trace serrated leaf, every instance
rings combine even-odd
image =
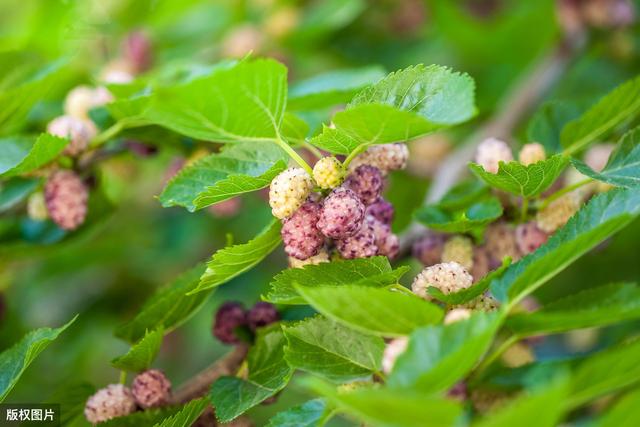
[[[258,236],[246,243],[231,246],[218,250],[207,264],[207,268],[202,276],[198,285],[195,289],[189,292],[189,295],[204,291],[215,287],[227,282],[237,276],[250,269],[261,261],[277,247],[280,245],[282,239],[280,234],[281,224],[278,220],[273,220]]]
[[[263,299],[272,303],[283,304],[306,304],[305,300],[298,293],[294,287],[297,282],[306,286],[339,285],[354,285],[382,287],[397,283],[401,276],[407,271],[407,267],[401,267],[393,271],[387,257],[377,257],[348,260],[339,260],[328,263],[324,263],[317,265],[309,265],[302,268],[293,268],[284,270],[274,277],[271,283],[269,292]]]
[[[191,427],[194,423],[203,412],[209,404],[208,399],[204,398],[193,400],[186,404],[176,413],[170,417],[154,424],[154,427]]]
[[[290,87],[287,108],[294,111],[319,109],[349,102],[358,91],[367,86],[376,82],[385,76],[384,70],[378,66],[370,66],[361,68],[333,71],[321,74],[305,80],[300,81]]]
[[[481,228],[496,220],[502,215],[503,209],[499,201],[495,198],[491,197],[473,204],[466,209],[451,211],[444,209],[438,205],[429,205],[419,208],[414,215],[417,221],[432,229],[449,233],[464,233]]]
[[[300,295],[313,307],[326,316],[351,328],[367,333],[383,336],[400,336],[408,334],[418,327],[439,322],[443,316],[442,309],[414,295],[399,291],[385,288],[346,285],[334,286],[313,286],[296,284],[295,287]]]
[[[183,407],[181,406],[166,406],[168,407],[154,408],[150,408],[143,411],[137,411],[125,416],[111,419],[100,423],[101,427],[130,427],[153,426],[178,413]]]
[[[71,382],[67,381],[59,387],[48,397],[44,403],[55,404],[60,404],[60,424],[66,426],[72,425],[79,420],[85,421],[84,411],[87,400],[91,395],[95,393],[96,389],[93,385],[86,383]]]
[[[180,170],[178,174],[171,179],[159,197],[160,201],[164,207],[175,206],[182,206],[191,211],[200,209],[247,192],[254,191],[268,186],[273,178],[287,167],[286,156],[282,150],[274,144],[267,143],[259,144],[245,142],[232,145],[219,153],[211,154]]]
[[[640,212],[640,189],[616,189],[597,196],[593,198],[543,245],[534,252],[524,257],[514,264],[510,266],[502,277],[493,281],[490,287],[492,294],[502,302],[510,301],[512,305],[535,290],[561,271],[574,261],[597,245],[629,224]]]
[[[492,187],[509,193],[528,198],[536,197],[548,189],[557,179],[564,170],[569,161],[568,157],[561,155],[555,155],[547,159],[526,166],[516,160],[508,163],[500,162],[498,171],[496,174],[485,171],[483,167],[474,163],[470,163],[469,167],[473,173]]]
[[[477,312],[468,319],[460,321],[447,325],[434,325],[418,329],[411,334],[407,350],[397,360],[387,382],[388,386],[394,388],[411,388],[429,393],[443,391],[452,386],[463,378],[476,364],[489,347],[500,324],[501,313],[487,313]]]
[[[200,264],[180,276],[168,285],[160,289],[148,299],[134,319],[116,328],[115,336],[133,343],[144,337],[147,331],[162,328],[166,334],[171,331],[189,319],[204,304],[212,292],[204,292],[193,295],[186,295],[197,287],[200,278],[205,270],[205,266]]]
[[[48,163],[60,154],[69,141],[66,139],[43,133],[35,141],[31,138],[25,137],[6,138],[0,140],[0,176],[5,177],[9,177],[33,171]]]
[[[481,200],[486,199],[490,192],[490,188],[484,183],[476,179],[471,179],[460,183],[451,188],[440,200],[437,205],[444,210],[452,211],[464,209]]]
[[[529,314],[522,313],[511,316],[507,319],[506,326],[519,336],[529,336],[539,334],[558,333],[574,329],[603,326],[632,319],[640,318],[640,289],[636,284],[628,283],[616,283],[579,292],[548,304],[541,309]]]
[[[560,141],[560,137],[562,129],[567,123],[579,116],[581,112],[576,104],[565,102],[552,101],[542,105],[539,110],[535,113],[528,125],[527,130],[528,140],[539,142],[544,146],[547,153],[556,153],[562,151],[562,146]]]
[[[210,398],[212,403],[216,409],[216,417],[222,422],[231,421],[246,411],[284,388],[290,379],[293,371],[284,359],[284,348],[286,341],[279,325],[275,325],[269,328],[259,330],[254,344],[247,356],[248,375],[246,380],[235,377],[224,376],[215,381],[211,389]]]
[[[338,408],[339,412],[345,412],[369,425],[392,427],[453,426],[462,414],[462,407],[451,399],[422,394],[414,390],[401,390],[386,388],[360,387],[348,392],[340,392],[327,383],[317,378],[306,378],[303,384],[317,393],[325,397]]]
[[[321,427],[330,415],[330,409],[324,399],[313,399],[302,404],[278,413],[269,420],[267,427]]]
[[[34,330],[25,335],[21,340],[12,347],[0,353],[0,403],[4,400],[27,368],[43,350],[77,319],[77,315],[66,324],[58,328],[42,328]]]
[[[127,353],[112,360],[111,363],[114,368],[134,372],[140,372],[149,368],[155,359],[160,349],[164,335],[164,331],[161,327],[153,331],[147,333],[140,341],[133,345]]]
[[[596,180],[620,187],[635,187],[640,186],[640,128],[637,128],[625,134],[612,153],[604,169],[599,172],[595,171],[583,162],[574,158],[571,162],[579,172]]]
[[[382,357],[385,345],[383,340],[379,337],[364,334],[348,328],[322,316],[316,316],[290,325],[283,325],[283,331],[288,343],[285,349],[285,358],[291,367],[322,376],[330,380],[342,382],[368,376],[380,370]]]
[[[611,130],[636,114],[640,111],[640,76],[624,83],[605,96],[596,104],[578,118],[567,124],[563,129],[561,135],[561,141],[566,153],[573,153],[582,149],[595,140],[604,136]]]
[[[636,391],[631,391],[618,400],[603,416],[598,419],[595,425],[599,427],[635,427],[640,416],[640,390],[634,390]]]

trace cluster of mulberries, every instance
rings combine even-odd
[[[237,344],[241,342],[242,331],[248,334],[254,332],[259,328],[263,327],[278,321],[280,317],[276,307],[269,303],[265,302],[258,302],[249,310],[245,310],[242,304],[238,302],[226,302],[218,310],[215,315],[212,327],[212,332],[215,338],[226,344]]]
[[[505,142],[496,138],[487,138],[479,144],[476,154],[475,161],[487,171],[494,174],[498,173],[500,162],[508,163],[514,160],[513,154],[509,145]],[[546,159],[546,152],[543,145],[535,142],[523,145],[518,154],[518,161],[524,165],[530,165]]]
[[[326,157],[318,161],[313,169],[313,177],[301,168],[290,168],[276,176],[271,183],[269,191],[269,202],[274,216],[282,220],[282,237],[290,265],[296,267],[329,261],[331,250],[335,249],[340,257],[347,259],[370,257],[376,255],[395,257],[399,248],[398,238],[390,229],[394,211],[392,205],[381,197],[387,172],[404,167],[407,161],[408,151],[404,144],[389,144],[374,147],[355,157],[348,170],[334,157]],[[325,192],[313,192],[318,189]]]

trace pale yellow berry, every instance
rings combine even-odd
[[[605,167],[611,154],[615,147],[615,144],[596,144],[588,149],[584,157],[584,161],[589,167],[597,172],[601,172]]]
[[[499,302],[494,298],[488,295],[481,295],[455,308],[464,308],[473,311],[492,312],[497,310],[499,306]]]
[[[522,342],[518,342],[511,346],[502,354],[501,359],[506,366],[511,368],[515,368],[531,363],[535,361],[535,356],[530,346]]]
[[[455,262],[441,263],[425,268],[422,272],[417,275],[412,284],[412,291],[417,295],[428,300],[432,299],[428,292],[428,288],[432,286],[438,289],[445,294],[456,292],[471,286],[473,281],[472,276],[459,264]]]
[[[259,31],[254,25],[247,24],[235,28],[222,40],[222,54],[224,57],[241,58],[251,52],[256,52],[260,51],[264,43],[264,38],[261,31]]]
[[[579,198],[574,193],[569,193],[552,202],[543,209],[538,212],[536,216],[536,223],[539,229],[547,233],[552,233],[562,226],[566,224],[571,217],[579,210],[580,206]]]
[[[538,143],[529,143],[524,145],[521,149],[519,153],[519,161],[524,165],[530,165],[546,159],[546,155],[545,151],[544,146]]]
[[[344,178],[344,170],[341,162],[334,157],[324,157],[316,163],[313,169],[313,177],[316,183],[320,188],[327,189],[332,189],[340,185]]]
[[[498,172],[500,162],[509,162],[513,160],[513,155],[510,148],[507,143],[495,138],[487,138],[478,146],[476,156],[476,163],[482,166],[486,171],[494,174]]]
[[[269,193],[269,202],[274,216],[280,219],[288,217],[294,213],[305,201],[313,189],[313,181],[306,171],[300,168],[289,168],[281,173],[272,180]]]
[[[289,265],[292,268],[302,268],[308,265],[317,265],[322,263],[329,262],[329,255],[328,251],[324,248],[322,248],[319,253],[314,256],[308,258],[304,260],[301,260],[294,257],[288,257]]]
[[[111,84],[127,84],[134,80],[135,68],[130,62],[122,59],[116,59],[106,64],[100,75],[99,80],[104,83]]]
[[[49,216],[45,201],[44,192],[39,191],[32,194],[29,198],[27,204],[27,211],[29,218],[30,218],[36,221],[42,221],[46,220]]]
[[[471,315],[471,310],[464,308],[454,308],[446,313],[444,320],[445,325],[451,324],[456,322],[468,319]]]
[[[297,25],[300,20],[300,14],[297,8],[289,6],[284,6],[275,11],[267,17],[264,23],[264,29],[265,33],[274,38],[282,38],[290,34]]]
[[[451,238],[444,244],[442,256],[442,262],[446,263],[451,262],[456,262],[467,270],[471,270],[473,266],[473,245],[471,239],[460,235],[458,235]]]

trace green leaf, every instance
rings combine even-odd
[[[397,360],[387,382],[389,387],[398,388],[405,388],[409,387],[428,393],[444,391],[462,379],[476,364],[489,347],[500,323],[502,313],[489,313],[477,312],[468,319],[446,325],[434,325],[418,329],[411,334],[407,350]]]
[[[270,419],[266,427],[319,427],[323,426],[327,419],[331,415],[325,399],[313,399],[302,404],[291,408],[285,411],[280,412]]]
[[[534,252],[524,257],[516,263],[510,266],[502,277],[493,281],[490,287],[492,294],[502,302],[510,301],[512,305],[519,301],[542,285],[565,268],[574,261],[597,245],[629,224],[640,212],[640,189],[616,189],[597,196],[593,198],[543,245]]]
[[[25,335],[17,344],[1,353],[0,354],[0,403],[4,400],[16,384],[20,377],[28,367],[42,351],[76,320],[76,316],[66,324],[56,329],[46,328],[42,328],[34,330]]]
[[[164,335],[164,330],[160,327],[154,331],[146,333],[144,337],[140,341],[133,345],[127,353],[112,360],[111,363],[114,368],[134,372],[140,372],[149,368],[155,359],[160,349],[162,343],[162,339]]]
[[[566,153],[573,153],[582,149],[592,142],[604,136],[611,130],[628,119],[633,117],[640,109],[640,76],[624,83],[605,96],[595,105],[579,117],[566,125],[563,129],[561,135],[561,141]]]
[[[70,142],[66,139],[43,133],[34,141],[30,138],[25,137],[7,138],[0,140],[0,176],[5,177],[9,177],[33,171],[53,160],[65,147]]]
[[[170,417],[158,422],[153,426],[157,427],[191,427],[197,419],[203,412],[209,404],[208,398],[202,398],[200,399],[193,400],[186,404],[176,413]]]
[[[216,417],[222,422],[231,421],[243,413],[284,388],[290,379],[293,371],[285,361],[284,356],[285,337],[278,324],[268,328],[259,330],[254,344],[247,355],[248,376],[246,380],[235,377],[224,376],[220,378],[213,384],[210,395],[211,401],[216,409]]]
[[[464,181],[456,185],[443,196],[438,203],[438,206],[442,209],[450,211],[460,210],[469,208],[473,204],[486,198],[490,193],[489,187],[484,183],[476,179],[469,179],[471,180]]]
[[[0,212],[2,212],[12,208],[25,199],[39,186],[41,179],[28,179],[16,177],[2,183],[0,187]]]
[[[223,201],[241,194],[267,187],[275,176],[287,167],[286,156],[282,150],[274,144],[258,144],[246,142],[232,145],[218,153],[209,155],[180,170],[178,174],[171,179],[159,197],[160,201],[164,207],[175,206],[182,206],[192,211]]]
[[[189,295],[204,291],[218,286],[225,283],[253,267],[261,261],[281,244],[281,235],[280,235],[281,223],[274,219],[269,226],[255,238],[246,243],[231,246],[218,250],[207,264],[207,269],[202,276],[198,285],[195,289],[189,292]]]
[[[164,333],[168,333],[189,319],[204,304],[212,292],[204,292],[194,295],[186,295],[197,287],[200,278],[205,270],[205,266],[200,264],[180,276],[168,285],[160,289],[148,299],[134,319],[116,328],[115,336],[133,343],[144,337],[148,331],[163,329]]]
[[[462,409],[459,404],[450,399],[422,394],[414,390],[401,390],[386,388],[377,388],[361,387],[349,392],[339,392],[329,384],[317,378],[305,378],[304,384],[309,388],[325,397],[341,411],[349,414],[368,425],[393,427],[453,426],[462,414]]]
[[[418,209],[414,215],[417,221],[432,229],[449,233],[464,233],[481,228],[496,220],[502,215],[503,209],[498,199],[491,197],[475,203],[466,209],[454,211],[449,211],[436,204],[424,206]]]
[[[184,407],[181,406],[166,406],[168,407],[153,408],[142,411],[137,411],[125,416],[112,419],[99,424],[102,427],[129,427],[150,426],[154,426],[175,415]]]
[[[90,384],[83,382],[74,382],[66,381],[61,385],[46,399],[45,403],[52,404],[60,404],[60,424],[66,426],[72,425],[80,420],[86,422],[83,412],[88,398],[95,393],[96,388]]]
[[[397,283],[400,278],[408,270],[405,266],[392,271],[387,257],[378,256],[376,257],[355,259],[351,260],[339,260],[317,265],[309,265],[302,268],[292,268],[284,270],[274,277],[271,283],[269,292],[263,299],[270,302],[280,304],[306,304],[305,300],[299,295],[294,286],[297,282],[306,286],[339,285],[353,285],[382,287]]]
[[[291,145],[300,145],[306,142],[306,138],[309,132],[309,124],[304,120],[298,116],[290,112],[285,112],[283,122],[281,128],[281,133]]]
[[[601,427],[635,427],[639,418],[640,420],[640,388],[639,390],[631,391],[625,395],[620,399],[597,421],[596,426]]]
[[[555,301],[532,313],[522,313],[511,316],[507,319],[506,325],[516,334],[520,336],[529,336],[539,334],[558,333],[574,329],[603,326],[640,317],[640,288],[634,283],[616,283],[583,291]]]
[[[580,160],[572,159],[572,163],[579,172],[594,179],[616,186],[623,187],[635,187],[640,186],[640,128],[637,128],[625,134],[612,153],[605,168],[600,172],[596,172]]]
[[[295,285],[300,295],[313,307],[326,316],[351,328],[367,333],[384,336],[400,336],[408,334],[418,327],[439,322],[443,316],[442,309],[412,294],[390,289],[373,287],[345,285],[335,286],[321,286]]]
[[[421,206],[426,195],[429,185],[429,181],[421,177],[416,176],[406,171],[396,171],[388,176],[388,185],[385,191],[385,198],[394,206],[394,216],[392,225],[392,229],[394,233],[398,234],[404,230],[412,223],[414,211]]]
[[[283,330],[288,343],[285,349],[285,358],[291,367],[319,375],[331,380],[342,382],[368,376],[375,372],[380,371],[382,356],[385,345],[381,338],[357,332],[322,316],[316,316],[296,323],[292,325],[283,325]]]
[[[581,363],[572,376],[568,405],[573,408],[588,402],[598,397],[636,383],[640,380],[640,365],[638,361],[640,357],[640,340],[636,340],[601,352],[591,356]]]
[[[321,74],[305,80],[300,81],[290,87],[287,108],[294,111],[307,110],[312,110],[330,107],[335,105],[349,102],[357,92],[367,86],[376,82],[384,77],[386,73],[380,66],[368,66],[363,68],[340,70]]]
[[[563,171],[567,165],[569,161],[568,157],[561,155],[555,155],[547,159],[526,166],[516,160],[508,163],[500,162],[498,171],[496,174],[485,171],[483,167],[474,163],[470,163],[469,167],[473,173],[492,187],[519,196],[530,198],[537,196],[545,191],[553,184]]]
[[[562,146],[560,140],[561,129],[569,122],[579,116],[581,112],[577,105],[565,102],[551,101],[542,105],[532,118],[527,128],[528,141],[535,141],[543,144],[547,153],[556,153],[562,151]]]

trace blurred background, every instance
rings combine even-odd
[[[436,164],[500,107],[506,93],[544,57],[562,50],[568,34],[581,32],[580,46],[557,82],[527,118],[519,123],[511,141],[516,146],[543,134],[556,135],[560,126],[621,82],[638,74],[640,39],[633,2],[601,0],[580,1],[526,0],[322,0],[310,1],[242,0],[0,0],[0,89],[18,84],[47,66],[59,67],[51,90],[37,102],[20,129],[40,133],[51,118],[61,114],[65,94],[76,85],[117,80],[126,66],[120,60],[142,40],[151,47],[133,71],[152,78],[192,72],[225,58],[240,58],[248,54],[273,57],[289,66],[290,92],[318,74],[340,70],[379,75],[416,63],[447,65],[470,74],[476,81],[479,116],[451,133],[433,136],[428,150],[419,142],[413,143],[410,169],[394,175],[387,193],[399,212],[393,228],[402,233],[411,220],[411,214],[427,190]],[[244,243],[269,221],[270,209],[260,193],[240,198],[240,203],[192,213],[180,208],[163,209],[156,198],[167,179],[185,163],[198,156],[204,144],[154,128],[148,132],[123,134],[146,144],[101,161],[93,170],[89,221],[79,230],[68,234],[47,222],[32,221],[24,212],[24,198],[6,185],[0,189],[0,351],[10,347],[26,332],[37,327],[62,325],[79,312],[79,319],[33,363],[7,401],[11,402],[43,402],[62,385],[87,383],[98,387],[117,381],[119,373],[108,362],[128,349],[128,345],[113,336],[115,327],[131,319],[154,291],[231,241]],[[252,305],[287,261],[279,250],[260,266],[222,286],[190,321],[166,337],[157,365],[177,385],[229,350],[211,336],[212,315],[222,302],[232,299]],[[639,222],[582,259],[537,292],[541,302],[555,299],[575,289],[640,278],[638,250]],[[537,350],[542,358],[590,351],[615,340],[636,323],[609,329],[548,338]],[[294,385],[274,405],[257,407],[249,413],[258,426],[277,411],[307,399]],[[300,112],[313,132],[336,110],[310,107]],[[397,262],[420,268],[417,262],[407,257]],[[300,316],[299,309],[284,312],[287,319]]]

